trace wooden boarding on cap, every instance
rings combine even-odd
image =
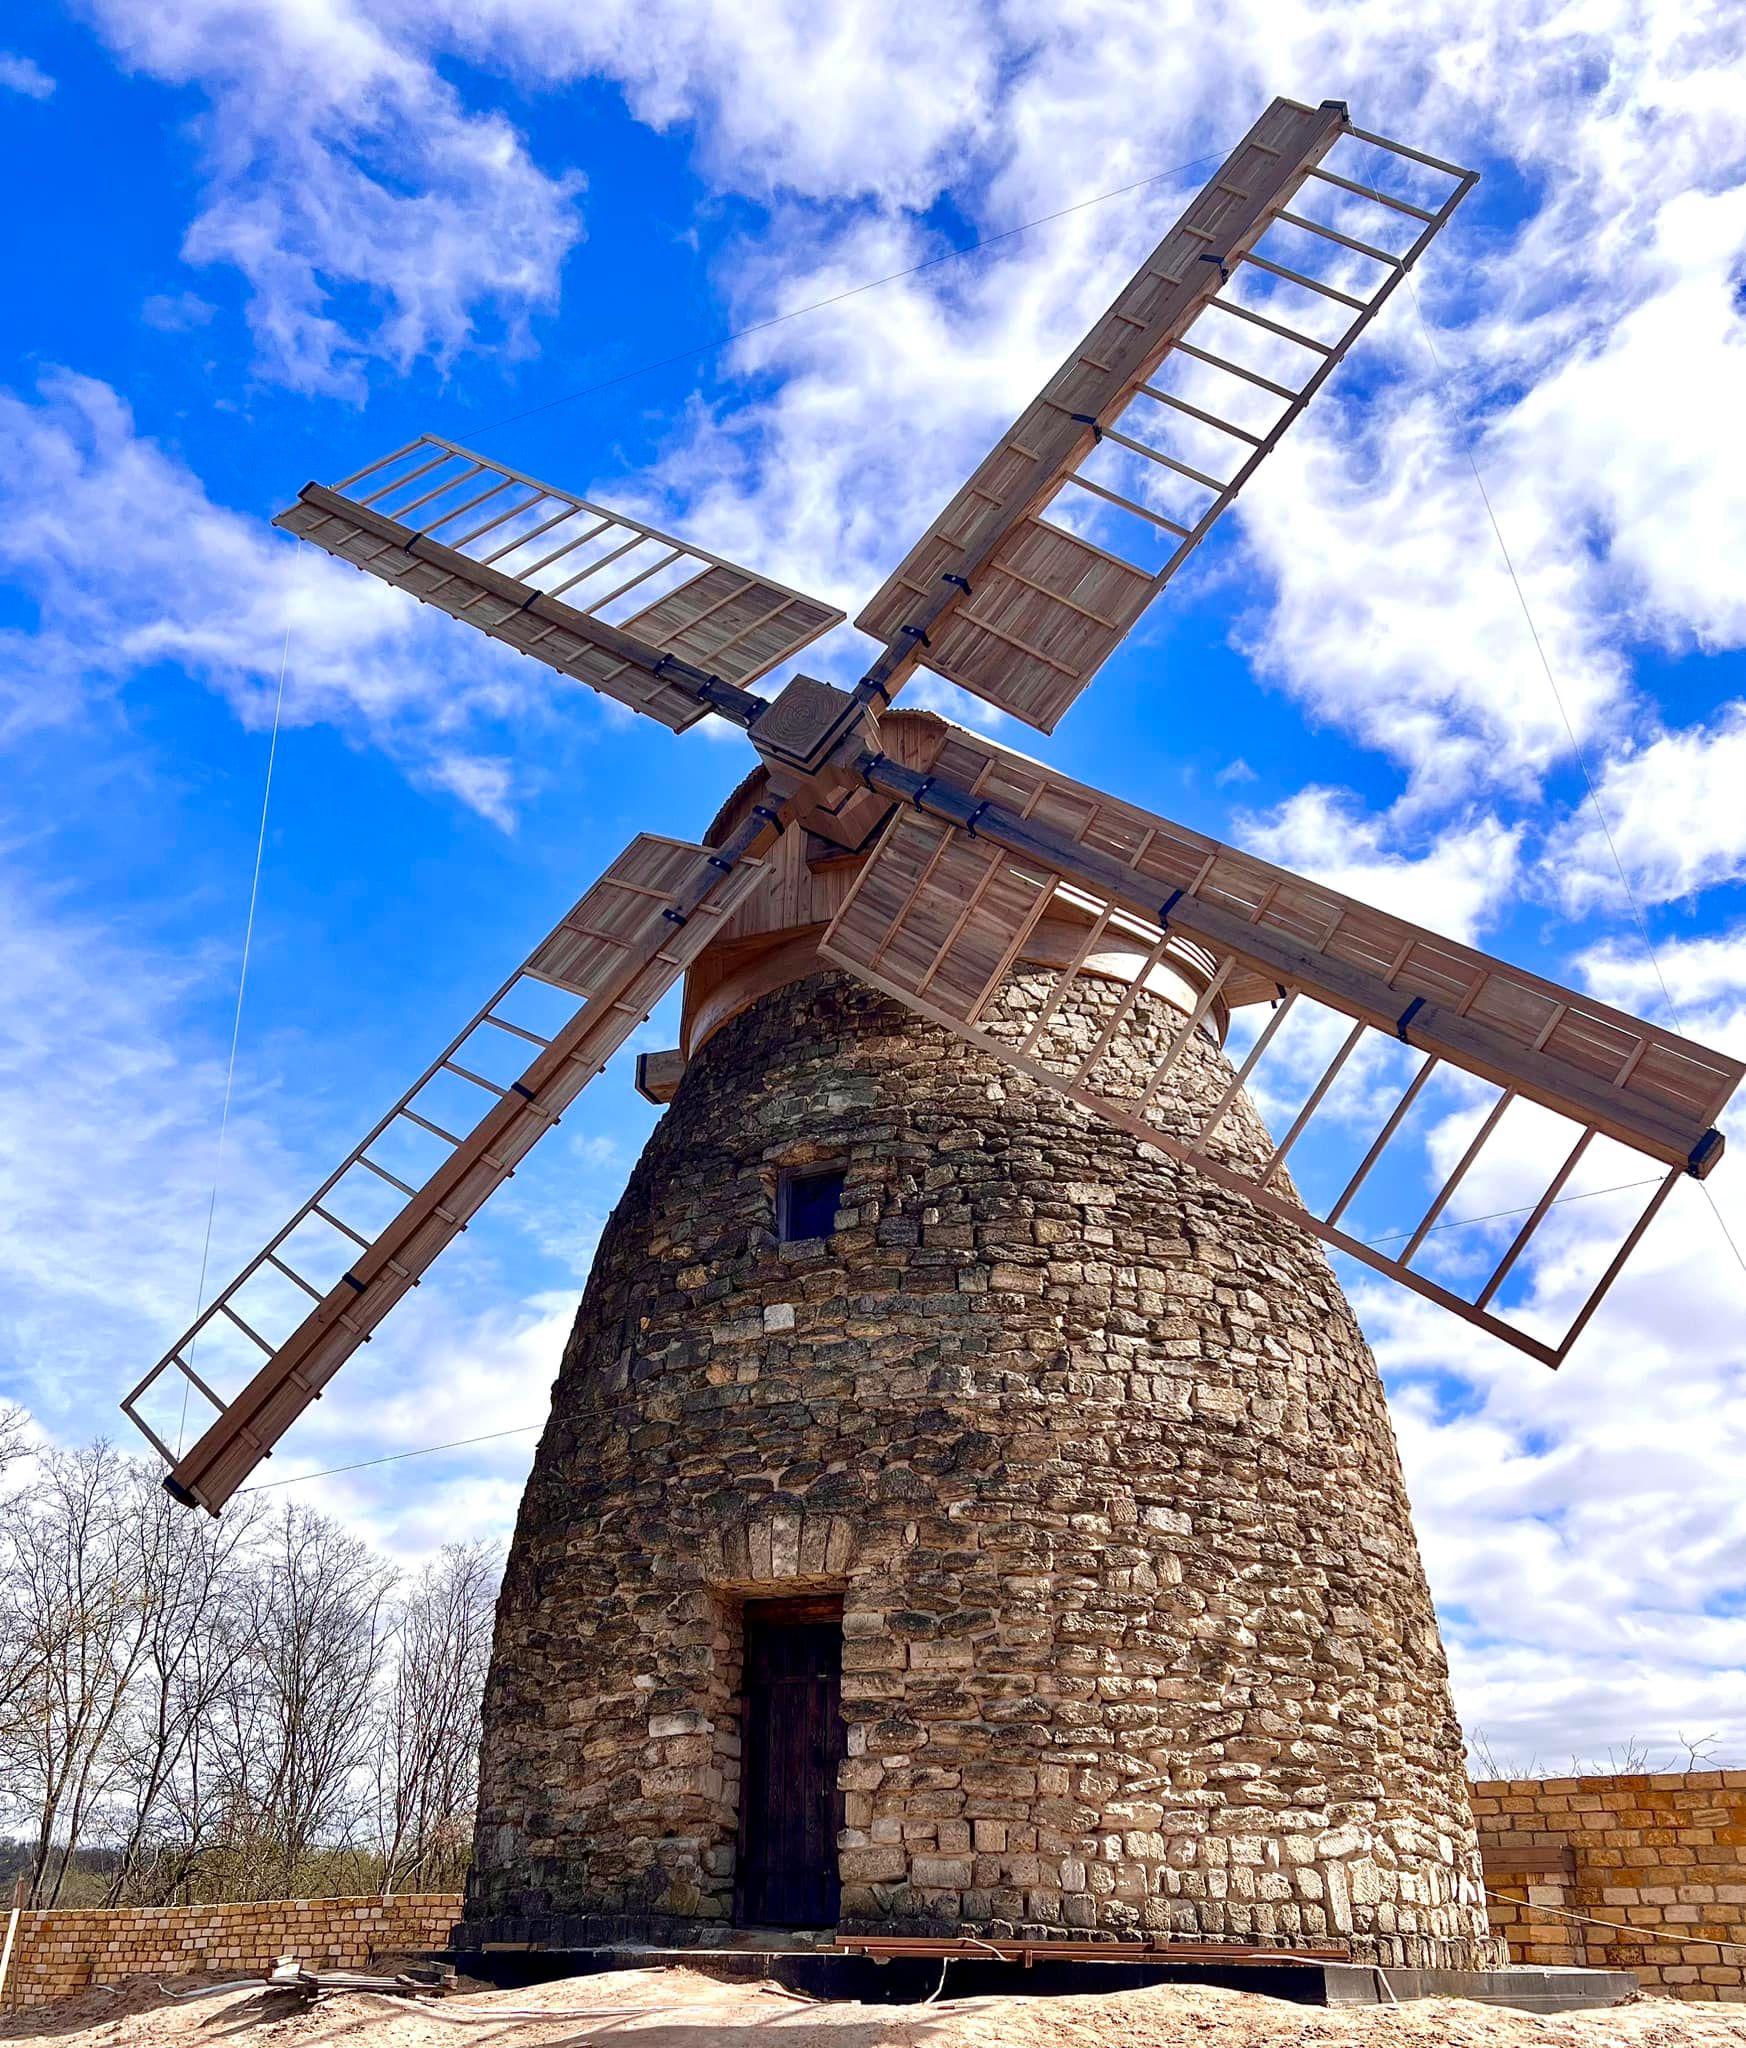
[[[1406,214],[1424,224],[1409,248],[1391,252],[1285,210],[1335,142],[1354,131],[1337,103],[1315,108],[1277,98],[1079,345],[855,620],[887,644],[886,671],[894,676],[916,660],[1045,732],[1057,721],[1240,490],[1470,189],[1476,175],[1366,134],[1362,141],[1445,174],[1453,181],[1434,213],[1353,185],[1382,213]],[[1162,363],[1176,349],[1248,390],[1264,389],[1285,407],[1260,434],[1150,386]],[[1352,312],[1338,336],[1324,342],[1231,301],[1232,280],[1244,263]],[[1204,489],[1188,524],[1112,489],[1083,468],[1107,436],[1153,467]],[[1219,431],[1228,461],[1216,476],[1122,430],[1137,394]],[[1296,343],[1288,379],[1260,375],[1188,339],[1211,308]],[[1175,541],[1161,569],[1143,566],[1044,515],[1059,506],[1069,521],[1089,500],[1116,506]],[[1254,245],[1282,220],[1344,264],[1355,250],[1372,261],[1374,290],[1362,298],[1260,255]]]
[[[842,621],[844,613],[654,528],[428,435],[331,488],[310,484],[274,523],[679,732],[709,710],[691,681],[674,677],[674,664],[744,687]]]
[[[219,1294],[123,1402],[123,1409],[171,1464],[171,1489],[217,1513],[346,1361],[577,1096],[719,930],[761,871],[757,859],[740,858],[723,871],[718,850],[645,835],[633,842],[288,1222]],[[178,1455],[137,1412],[140,1397],[173,1366],[218,1414],[189,1451]],[[265,1356],[257,1373],[231,1401],[211,1388],[192,1363],[199,1335],[222,1317],[251,1337]],[[279,1342],[260,1334],[237,1305],[250,1281],[272,1267],[316,1304]],[[357,1167],[402,1191],[406,1200],[385,1226],[370,1235],[335,1213],[339,1183]],[[421,1187],[402,1182],[370,1155],[383,1136],[409,1124],[446,1145],[449,1152]],[[523,981],[537,981],[580,1002],[568,1021],[549,1038],[501,1015],[501,1007]],[[531,1048],[534,1056],[517,1078],[502,1085],[470,1068],[463,1048],[483,1026]],[[477,1094],[478,1118],[465,1133],[440,1127],[416,1106],[439,1073],[458,1078]],[[288,1240],[312,1217],[331,1229],[343,1270],[309,1275],[293,1268]]]
[[[1558,1363],[1681,1172],[1706,1173],[1722,1151],[1713,1124],[1746,1068],[1686,1039],[1086,787],[956,731],[925,777],[892,764],[868,763],[870,785],[908,802],[898,810],[822,943],[824,955],[1124,1129],[1548,1363]],[[1351,1019],[1353,1027],[1260,1175],[1234,1169],[1213,1141],[1224,1113],[1281,1019],[1277,1012],[1212,1120],[1191,1140],[1149,1108],[1196,1027],[1219,1005],[1266,996],[1314,1002]],[[1490,1303],[1596,1134],[1623,1144],[1667,1169],[1656,1194],[1559,1344],[1534,1337],[1492,1310]],[[1472,1303],[1410,1268],[1410,1262],[1509,1104],[1518,1098],[1551,1110],[1575,1126],[1576,1144],[1505,1257]],[[1377,1162],[1424,1081],[1439,1063],[1485,1078],[1500,1091],[1492,1114],[1399,1256],[1387,1256],[1339,1227],[1340,1215]],[[1198,1004],[1136,1092],[1129,1021],[1140,1022],[1130,990],[1089,1055],[1066,1063],[1044,1056],[1045,1027],[1110,923],[1147,946],[1146,964],[1188,966],[1202,989]],[[1346,1061],[1370,1029],[1402,1039],[1427,1058],[1328,1217],[1310,1215],[1278,1173]],[[1058,896],[1090,925],[1081,955],[1057,976],[1023,1042],[989,1028],[987,1008],[1038,921]]]

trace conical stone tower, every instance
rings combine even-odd
[[[820,971],[815,941],[857,867],[790,831],[765,890],[693,972],[685,1006],[689,1063],[600,1243],[521,1510],[498,1616],[465,1940],[713,1939],[732,1924],[823,1924],[890,1932],[1212,1937],[1277,1945],[1347,1942],[1357,1958],[1448,1968],[1494,1964],[1458,1730],[1379,1375],[1318,1244],[839,973]],[[1199,1121],[1231,1073],[1209,1035],[1173,1069],[1174,1108]],[[1196,993],[1188,963],[1136,998],[1160,1049]],[[1020,1031],[1048,983],[1019,961],[996,1012]],[[888,717],[885,744],[924,762],[939,728],[922,714]],[[1246,1100],[1221,1126],[1233,1154],[1271,1150]],[[1088,1044],[1104,1011],[1094,995],[1051,1028]],[[1097,989],[1118,1001],[1135,963],[1111,955]],[[1042,925],[1034,950],[1077,945]],[[719,823],[757,799],[754,777]]]

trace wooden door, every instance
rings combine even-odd
[[[738,1867],[738,1917],[742,1925],[829,1927],[838,1919],[837,1837],[841,1806],[835,1780],[845,1741],[840,1709],[842,1625],[840,1599],[748,1603],[745,1619],[744,1733]]]

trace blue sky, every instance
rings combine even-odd
[[[642,514],[854,610],[1175,215],[1204,166],[658,370],[638,367],[1231,145],[1272,92],[1349,98],[1358,121],[1479,167],[1485,176],[1409,298],[1398,299],[1152,616],[1048,743],[1009,723],[997,735],[1081,777],[1653,1016],[1665,1009],[1467,462],[1480,461],[1542,642],[1687,1030],[1746,1052],[1746,596],[1739,393],[1746,385],[1746,31],[1724,6],[1234,6],[1214,25],[1189,6],[629,4],[514,0],[93,0],[14,24],[0,82],[15,288],[0,309],[0,937],[8,999],[0,1047],[0,1385],[58,1440],[86,1437],[194,1308],[280,657],[286,692],[210,1268],[223,1281],[637,829],[694,837],[750,756],[702,730],[678,741],[275,534],[266,523],[308,477],[332,480],[427,428]],[[1377,1282],[1355,1295],[1386,1372],[1466,1721],[1520,1759],[1718,1731],[1746,1756],[1745,1278],[1703,1196],[1684,1188],[1559,1377]],[[594,1238],[652,1118],[613,1070],[274,1460],[273,1479],[537,1420]],[[302,1487],[399,1555],[509,1525],[532,1433]],[[1709,1184],[1746,1245],[1740,1156]],[[852,675],[866,645],[845,628],[807,662]],[[1561,1252],[1593,1251],[1601,1225],[1572,1207]]]

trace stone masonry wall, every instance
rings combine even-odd
[[[1681,1998],[1746,2003],[1746,1770],[1693,1773],[1483,1781],[1472,1788],[1488,1886],[1493,1924],[1516,1962],[1623,1968],[1636,1971],[1645,1990]]]
[[[97,1983],[117,1984],[132,1976],[247,1975],[268,1971],[281,1956],[294,1955],[313,1968],[363,1968],[377,1955],[444,1948],[462,1903],[454,1893],[403,1896],[256,1902],[184,1907],[41,1911],[22,1914],[6,1987],[6,2003],[31,2007]]]
[[[695,1940],[732,1917],[738,1783],[739,1602],[814,1587],[844,1595],[843,1923],[860,1929],[1130,1934],[1170,1931],[1272,1943],[1343,1941],[1365,1958],[1457,1966],[1491,1960],[1460,1742],[1381,1387],[1357,1326],[1316,1244],[843,976],[820,975],[767,996],[720,1031],[693,1061],[602,1239],[525,1497],[500,1604],[468,1915],[471,1938],[584,1940],[637,1931]],[[771,1205],[782,1168],[835,1160],[849,1176],[832,1239],[779,1245]],[[1197,1036],[1172,1083],[1180,1117],[1203,1117],[1231,1072],[1214,1045]],[[1054,1048],[1088,1044],[1118,991],[1107,985],[1052,1026]],[[1252,1156],[1269,1141],[1241,1099],[1223,1127],[1229,1148]],[[1021,1030],[1043,984],[1027,974],[1008,986],[1000,1028]],[[1180,1014],[1141,997],[1154,1050]]]

